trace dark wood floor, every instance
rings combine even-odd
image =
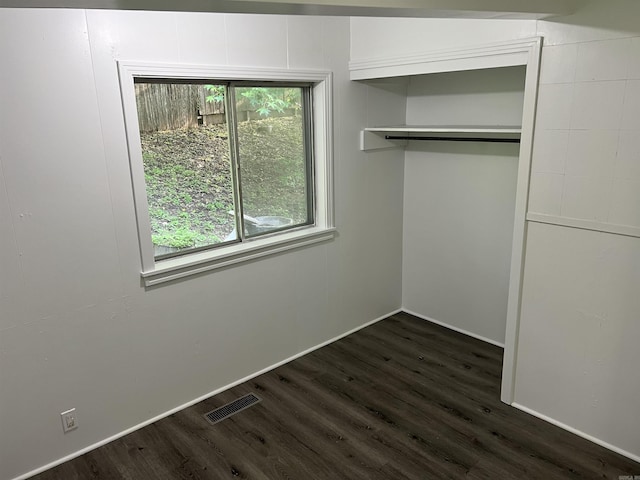
[[[639,464],[499,402],[502,353],[501,349],[404,314],[398,314],[279,368],[35,477],[39,480],[64,479],[263,479],[520,479],[618,479],[619,475],[640,475]],[[212,427],[201,415],[252,391],[263,401]]]

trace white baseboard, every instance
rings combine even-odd
[[[402,311],[402,309],[398,309],[350,330],[317,345],[312,347],[236,381],[172,409],[100,441],[24,474],[17,476],[12,480],[24,480],[71,460],[151,424],[220,393],[270,371],[327,345]]]
[[[520,404],[513,402],[511,406],[527,413],[581,437],[607,449],[617,453],[634,461],[640,463],[640,456],[627,451],[572,427]]]
[[[404,307],[401,311],[412,315],[435,324],[442,326],[446,328],[466,335],[502,348],[504,349],[505,344],[488,338],[474,333],[451,325],[444,322],[439,321],[429,317],[415,312],[405,308]]]
[[[578,430],[554,419],[517,403],[511,403],[511,406],[534,416],[588,440],[607,449],[617,453],[634,461],[640,463],[640,456],[624,450],[609,443]],[[503,348],[505,345],[487,338],[450,325],[404,308],[402,311],[409,314],[452,330],[478,339]]]
[[[206,394],[114,435],[36,469],[14,478],[13,480],[24,480],[71,460],[164,418],[220,393],[252,379],[347,336],[397,313],[404,312],[433,323],[478,339],[497,346],[504,348],[504,345],[498,342],[447,324],[406,309],[401,308],[384,315],[292,356],[227,385]],[[550,423],[628,458],[640,463],[640,456],[624,450],[576,429],[556,420],[517,403],[511,403],[513,407],[525,412]]]

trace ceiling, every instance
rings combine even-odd
[[[0,0],[0,7],[53,8],[87,8],[110,9],[209,12],[317,15],[417,17],[428,18],[486,18],[537,19],[570,14],[574,12],[583,5],[585,0],[52,0]]]

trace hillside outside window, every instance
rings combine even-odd
[[[314,167],[312,141],[312,115],[311,88],[310,84],[210,80],[190,81],[136,77],[134,81],[137,113],[150,227],[155,259],[160,260],[225,245],[233,244],[314,224]]]

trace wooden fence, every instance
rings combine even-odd
[[[203,84],[140,83],[135,83],[135,89],[139,126],[141,133],[145,133],[194,127],[201,125],[221,124],[227,122],[223,100],[210,102],[206,100],[210,93]],[[236,105],[238,121],[242,122],[263,119],[264,117],[253,108],[247,99],[239,98]],[[300,114],[295,109],[289,108],[280,112],[271,110],[269,117],[286,117]]]
[[[204,85],[192,84],[144,83],[137,83],[135,87],[136,100],[138,113],[139,127],[142,133],[193,127],[203,124],[211,124],[222,123],[226,122],[223,102],[207,102],[206,98],[209,93]]]

